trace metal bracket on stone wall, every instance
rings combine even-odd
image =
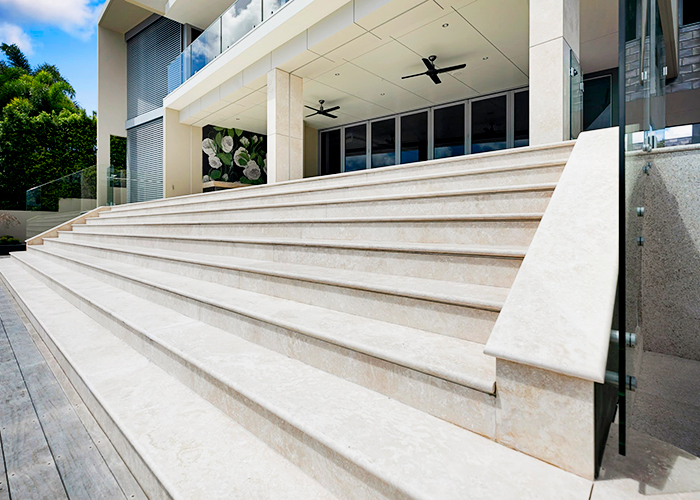
[[[636,347],[637,343],[637,336],[635,333],[625,332],[625,346],[632,348]],[[611,342],[615,344],[619,344],[620,335],[618,330],[611,330]]]

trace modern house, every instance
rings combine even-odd
[[[622,498],[620,491],[597,486],[602,464],[640,440],[628,425],[644,350],[700,363],[700,327],[694,324],[697,244],[696,176],[688,168],[700,155],[700,11],[688,0],[451,0],[108,0],[98,23],[98,208],[28,241],[28,250],[0,263],[0,274],[149,498],[438,498]],[[114,136],[127,138],[126,204],[113,206],[116,173],[110,166],[110,141]],[[661,291],[676,264],[685,270],[682,287]],[[686,303],[666,315],[655,308]],[[685,245],[667,247],[680,234]],[[673,221],[674,237],[662,232]]]

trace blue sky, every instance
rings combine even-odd
[[[97,110],[97,55],[96,22],[104,0],[0,0],[0,43],[17,43],[27,56],[33,66],[46,62],[57,66],[63,75],[76,90],[76,101],[90,113]]]

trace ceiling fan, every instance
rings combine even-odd
[[[338,110],[341,106],[336,106],[328,109],[324,109],[325,100],[319,100],[320,108],[318,109],[312,107],[307,105],[304,106],[316,112],[306,117],[308,118],[317,115],[322,115],[334,119],[338,117],[330,112]]]
[[[416,74],[402,77],[402,79],[406,79],[425,75],[431,78],[431,79],[435,84],[439,84],[442,82],[438,76],[440,74],[458,70],[466,67],[466,64],[462,64],[449,67],[445,68],[436,68],[434,62],[438,57],[432,54],[429,58],[423,58],[422,60],[427,68],[426,72]]]

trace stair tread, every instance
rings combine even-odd
[[[94,279],[71,271],[36,256],[21,256],[61,280],[70,281],[72,288],[82,290],[132,321],[141,323],[151,334],[190,361],[341,456],[358,465],[385,482],[394,485],[408,497],[449,499],[478,498],[589,498],[590,482],[362,387],[246,341],[228,333],[183,317],[171,310],[166,310]]]
[[[159,234],[116,233],[96,231],[75,233],[83,235],[111,236],[123,238],[154,238],[175,240],[225,242],[232,243],[246,243],[311,247],[322,247],[366,250],[465,255],[484,255],[511,258],[523,258],[527,251],[527,246],[503,245],[476,245],[428,243],[390,242],[363,240],[334,240],[299,238],[243,237],[186,236]],[[59,235],[73,231],[58,231]]]
[[[10,259],[0,261],[0,271],[51,337],[97,399],[131,442],[171,496],[177,499],[206,498],[265,498],[334,499],[333,495],[254,435],[162,370],[68,302]]]
[[[388,275],[363,271],[349,270],[273,261],[265,261],[226,256],[217,256],[214,264],[211,254],[201,254],[161,249],[151,250],[145,247],[85,243],[57,239],[68,248],[73,246],[107,250],[195,264],[311,282],[365,290],[452,304],[476,307],[497,311],[501,309],[510,288],[430,279],[407,276]]]
[[[490,394],[495,393],[495,358],[483,354],[483,345],[478,343],[390,323],[248,291],[146,268],[81,254],[77,258],[58,251],[37,248],[17,258],[24,260],[36,257],[29,254],[45,252],[74,259],[82,264],[95,267],[153,286],[169,290],[187,297],[220,307],[328,342]]]
[[[572,150],[575,141],[566,141],[561,143],[538,146],[529,146],[525,148],[513,148],[482,153],[472,155],[439,159],[385,167],[378,169],[362,170],[335,174],[328,176],[319,176],[280,182],[275,185],[285,188],[293,189],[301,186],[309,188],[319,187],[315,184],[325,184],[329,181],[338,180],[346,187],[354,186],[353,180],[368,177],[369,181],[357,181],[357,184],[367,182],[372,184],[372,177],[377,176],[385,177],[392,172],[396,173],[396,177],[390,177],[391,181],[408,178],[407,172],[433,166],[437,164],[469,163],[495,157],[517,157],[527,153],[538,151],[559,149],[564,150]],[[179,202],[199,202],[214,198],[257,196],[261,192],[265,191],[269,185],[264,186],[252,186],[241,189],[186,195],[178,198]],[[161,205],[165,201],[161,199],[135,203],[114,207],[114,211],[129,211]],[[548,164],[557,165],[566,163],[566,158],[544,162],[537,159],[517,165],[525,168],[530,168]],[[464,170],[467,171],[485,170],[489,168],[500,168],[496,166]],[[513,164],[505,164],[506,167],[513,168]],[[421,175],[416,175],[412,177],[421,177]]]
[[[544,213],[531,213],[454,215],[383,216],[330,217],[326,218],[315,217],[282,219],[276,218],[234,219],[217,218],[217,220],[191,222],[187,221],[171,221],[165,222],[159,221],[119,222],[100,222],[99,226],[131,226],[135,225],[144,226],[210,225],[231,224],[261,224],[330,223],[364,223],[427,222],[465,222],[474,221],[478,222],[487,221],[517,221],[540,220]],[[100,218],[88,219],[88,225],[92,225]]]
[[[376,186],[376,180],[365,180],[357,182],[347,182],[325,186],[315,186],[312,182],[300,183],[286,187],[293,189],[272,191],[263,189],[239,189],[226,191],[226,196],[222,192],[217,196],[212,196],[212,193],[201,193],[187,197],[181,197],[183,203],[177,203],[185,206],[232,199],[245,199],[314,193],[337,190],[344,190]],[[404,184],[414,182],[425,182],[453,177],[466,177],[479,175],[503,173],[507,172],[564,166],[567,162],[561,159],[560,161],[540,162],[526,164],[498,166],[408,176],[404,175],[384,180],[381,184]],[[135,211],[150,207],[130,204],[119,206],[118,211]],[[160,207],[169,205],[161,203]],[[201,195],[201,200],[195,197]]]
[[[554,190],[557,184],[555,181],[545,183],[536,183],[517,185],[499,185],[487,187],[464,189],[383,195],[376,195],[312,200],[304,201],[294,200],[285,202],[253,204],[236,207],[235,210],[247,210],[273,208],[302,207],[325,205],[361,203],[406,200],[411,200],[423,198],[443,198],[460,196],[481,195],[538,191],[549,191]],[[143,214],[120,211],[108,211],[101,213],[99,217],[105,219],[132,217],[152,217],[165,215],[170,216],[180,214],[204,214],[221,212],[221,208],[194,209],[185,208],[180,210],[147,213]],[[232,198],[225,201],[245,201],[247,198]]]

